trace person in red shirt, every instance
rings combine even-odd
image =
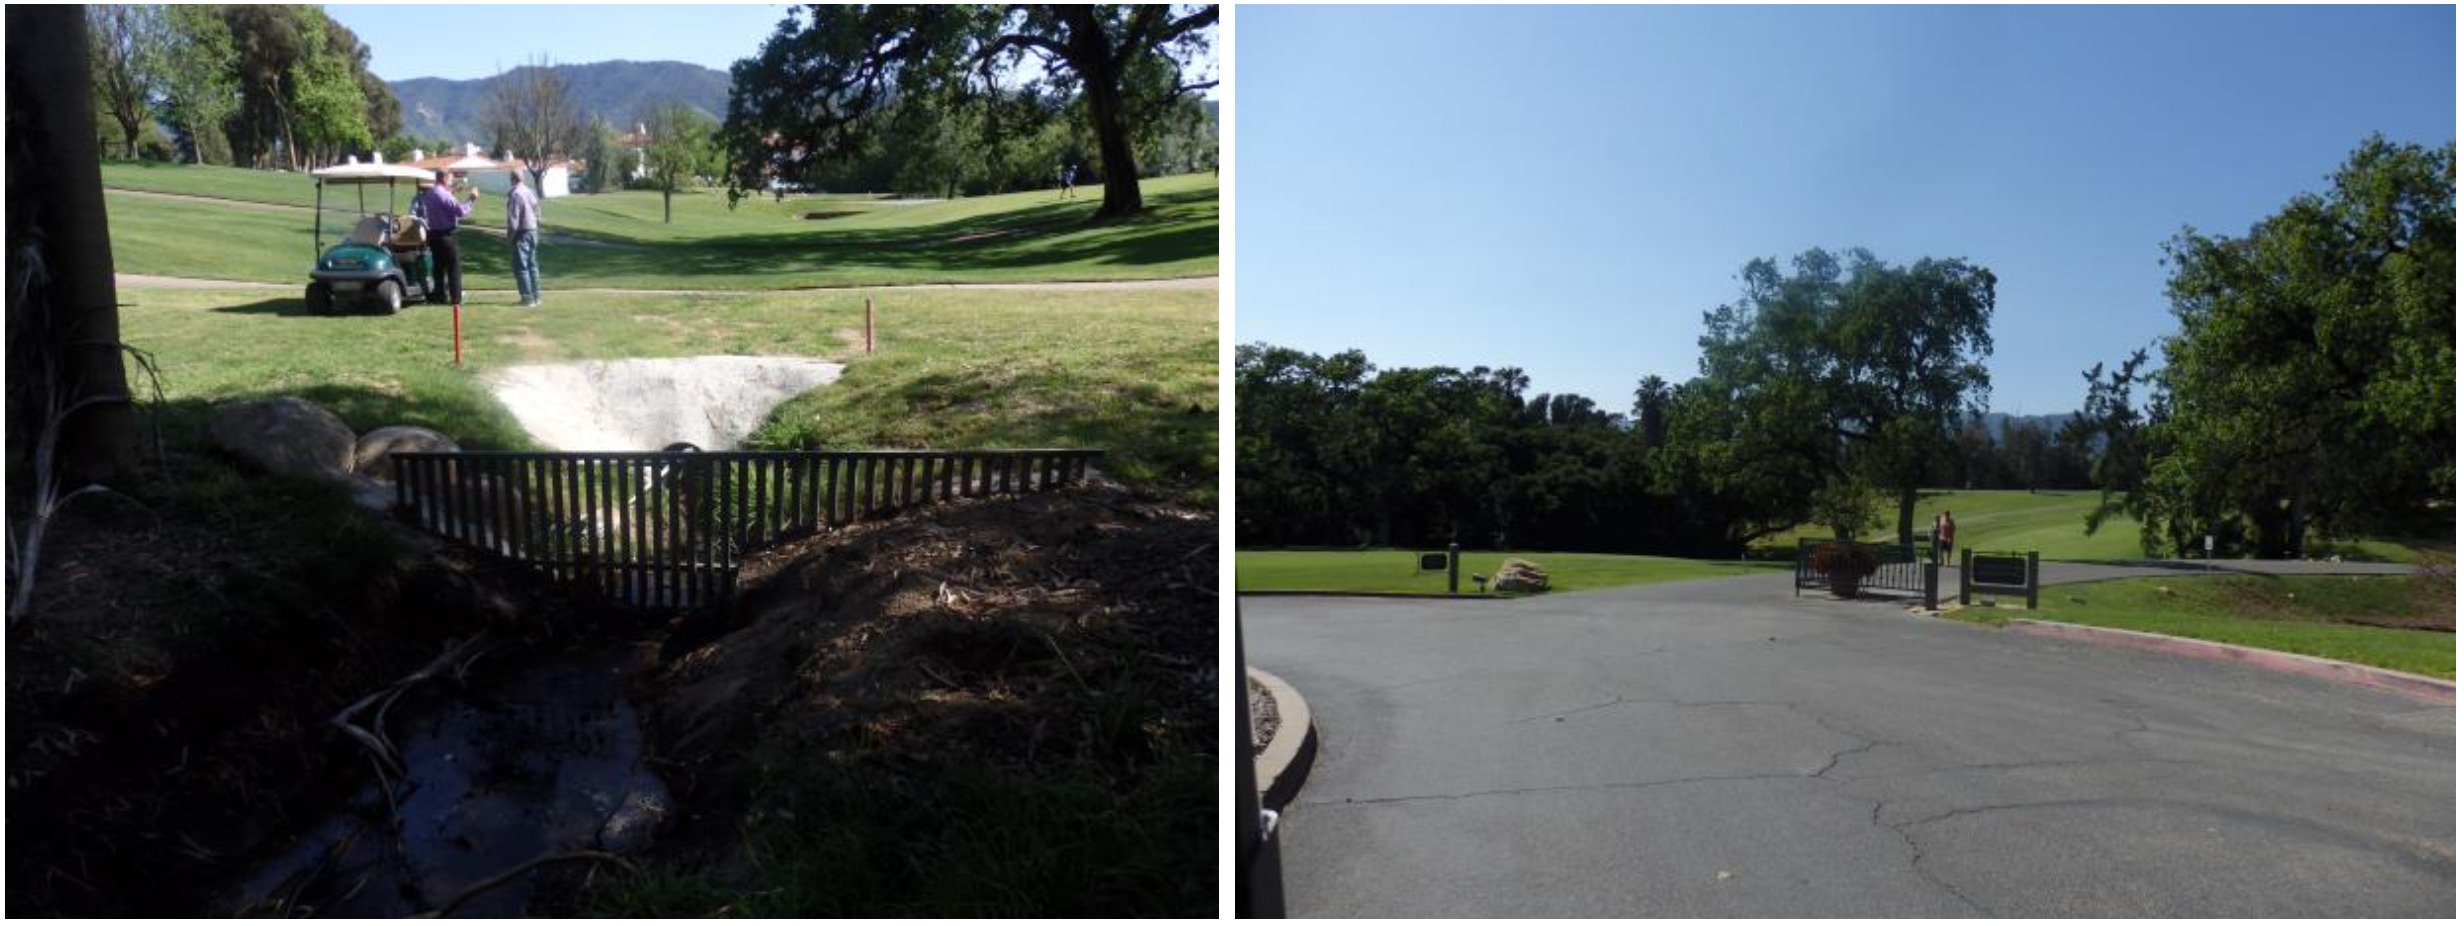
[[[1948,510],[1944,510],[1937,518],[1936,542],[1937,546],[1937,558],[1953,549],[1955,530],[1955,522]]]

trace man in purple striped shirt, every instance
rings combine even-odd
[[[431,297],[440,296],[457,306],[462,302],[463,288],[456,232],[461,220],[469,216],[476,203],[475,193],[468,201],[455,198],[452,188],[455,176],[448,170],[439,170],[437,184],[421,194],[416,204],[428,227],[428,239],[435,270],[436,287]]]

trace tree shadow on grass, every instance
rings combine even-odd
[[[310,316],[302,297],[264,299],[252,302],[212,307],[209,311],[227,314],[271,315],[285,317]]]
[[[1082,205],[1059,203],[926,225],[874,230],[787,227],[777,232],[733,234],[690,242],[631,237],[600,231],[585,233],[605,247],[542,248],[543,275],[554,276],[558,269],[588,277],[705,279],[819,272],[855,266],[923,273],[964,274],[1059,265],[1152,266],[1212,257],[1219,251],[1219,222],[1200,221],[1194,210],[1213,197],[1207,193],[1179,193],[1150,197],[1148,212],[1122,219],[1089,222]],[[511,272],[502,248],[465,249],[465,273],[495,276]]]
[[[330,318],[334,319],[383,314],[375,308],[361,304],[361,300],[338,298],[332,312],[316,313],[308,310],[303,298],[287,297],[264,299],[252,302],[211,307],[208,311],[225,314],[266,315],[290,318]],[[407,300],[400,311],[409,312],[424,307],[425,303]]]

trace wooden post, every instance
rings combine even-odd
[[[1459,543],[1450,543],[1448,554],[1448,590],[1450,595],[1459,593],[1459,561],[1460,547]]]
[[[2039,551],[2030,551],[2028,555],[2027,606],[2030,611],[2038,608],[2039,572]]]
[[[869,355],[874,352],[874,320],[873,299],[868,296],[865,300],[865,353]]]

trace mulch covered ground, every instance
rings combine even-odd
[[[643,703],[662,772],[705,827],[670,838],[670,862],[691,881],[726,885],[717,896],[770,898],[770,906],[726,906],[775,914],[885,912],[1056,913],[1084,892],[1037,896],[1033,885],[1009,889],[1010,899],[949,898],[974,883],[1017,875],[1005,869],[970,877],[932,873],[949,858],[1049,856],[1064,871],[1123,863],[1139,867],[1087,889],[1127,884],[1118,898],[1086,897],[1082,912],[1206,914],[1213,902],[1213,758],[1217,745],[1217,523],[1215,512],[1098,485],[1022,497],[964,500],[777,545],[743,565],[739,608],[725,627],[684,629]],[[953,781],[995,788],[1070,781],[1109,795],[1087,811],[1109,822],[1048,835],[995,834],[1006,810],[925,813],[887,829],[896,845],[873,845],[862,880],[882,903],[786,904],[748,861],[744,836],[785,813],[816,832],[869,826],[843,804],[819,821],[802,777],[861,782],[883,803],[949,800]],[[664,896],[618,910],[708,912]],[[1122,859],[1159,854],[1186,858],[1174,873]],[[996,851],[968,841],[1028,840]]]

